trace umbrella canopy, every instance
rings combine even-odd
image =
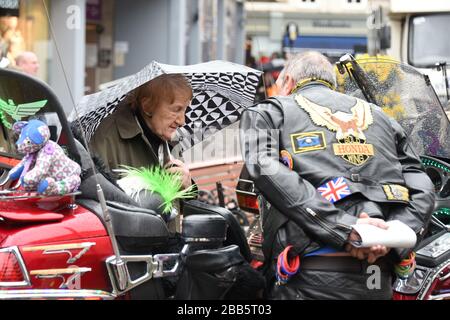
[[[258,84],[261,80],[262,72],[242,65],[224,61],[213,61],[194,65],[178,66],[163,64],[154,61],[135,74],[124,78],[115,85],[102,91],[90,95],[84,96],[69,117],[71,121],[85,132],[88,143],[102,121],[114,112],[116,108],[129,92],[163,74],[177,73],[184,74],[191,84],[193,91],[193,98],[186,112],[186,125],[178,129],[177,136],[181,147],[185,150],[214,133],[239,120],[240,115],[244,109],[255,102]]]

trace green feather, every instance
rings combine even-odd
[[[192,185],[186,189],[182,190],[182,179],[180,173],[171,173],[159,167],[147,168],[136,168],[125,166],[120,166],[123,168],[120,171],[122,177],[118,182],[122,188],[136,198],[141,190],[147,190],[153,193],[158,193],[163,200],[164,211],[162,212],[167,213],[171,211],[173,207],[173,201],[177,199],[191,198],[191,197],[195,196],[194,186]]]

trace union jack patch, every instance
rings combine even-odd
[[[339,177],[334,179],[330,180],[317,188],[318,192],[325,198],[332,203],[334,203],[352,194],[348,185],[346,181],[343,177]]]

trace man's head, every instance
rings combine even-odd
[[[186,110],[189,105],[193,95],[191,86],[185,76],[178,74],[163,74],[142,86],[138,89],[136,99],[138,111],[142,114],[148,127],[158,136],[167,141],[174,137],[177,128],[185,124],[185,114]]]
[[[300,81],[308,79],[315,79],[325,81],[334,86],[336,85],[336,77],[333,65],[329,61],[325,56],[318,52],[314,51],[309,51],[295,55],[290,58],[281,72],[276,82],[280,95],[288,96]]]
[[[39,68],[39,64],[37,56],[32,52],[27,51],[20,53],[16,58],[16,66],[24,72],[30,75],[35,76],[37,75]]]

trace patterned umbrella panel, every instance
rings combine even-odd
[[[185,75],[191,84],[193,91],[193,98],[186,112],[186,125],[178,129],[176,140],[180,143],[183,151],[202,141],[212,134],[238,121],[243,110],[255,103],[257,88],[260,83],[262,74],[260,71],[229,62],[221,61],[212,61],[205,63],[188,66],[173,66],[152,62],[136,74],[126,77],[110,88],[90,95],[84,96],[70,115],[69,120],[73,122],[72,126],[78,126],[85,132],[87,141],[89,141],[102,121],[116,110],[116,108],[129,92],[164,73],[181,73]]]

